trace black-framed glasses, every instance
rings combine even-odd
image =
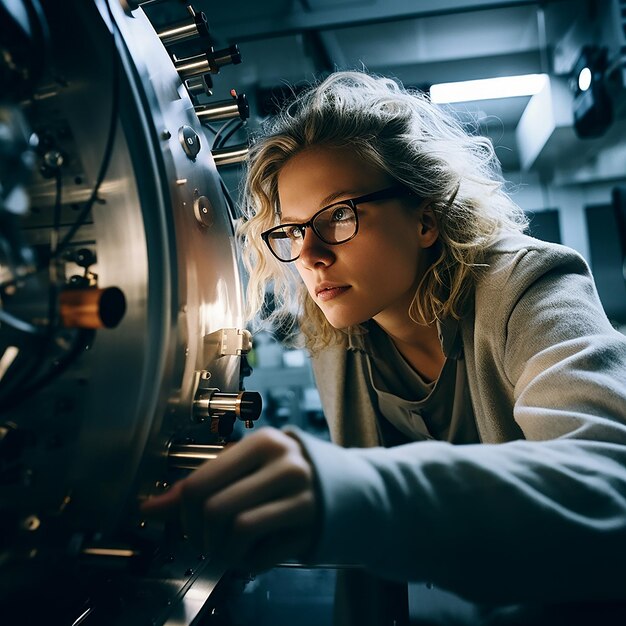
[[[300,255],[305,235],[306,228],[311,228],[320,240],[329,245],[336,245],[348,242],[356,236],[359,227],[357,205],[365,203],[403,197],[416,194],[406,187],[396,185],[355,198],[344,200],[324,207],[314,214],[309,221],[302,223],[289,223],[281,224],[263,232],[261,236],[274,256],[281,262],[291,262],[297,260]]]

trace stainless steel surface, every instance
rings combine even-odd
[[[21,105],[29,126],[53,144],[40,156],[60,172],[60,195],[56,178],[35,173],[28,189],[32,209],[24,229],[30,246],[53,252],[72,230],[78,216],[87,205],[102,166],[110,128],[114,128],[109,167],[85,221],[52,264],[54,270],[17,283],[10,310],[53,339],[39,346],[16,342],[0,328],[0,369],[4,376],[26,359],[23,391],[0,408],[0,507],[5,541],[0,546],[0,599],[5,617],[26,598],[43,594],[38,622],[51,624],[94,623],[118,626],[129,624],[192,624],[224,573],[207,559],[198,567],[198,554],[181,536],[142,518],[137,505],[164,484],[177,478],[168,459],[168,442],[188,436],[200,444],[211,445],[222,438],[191,419],[201,370],[223,394],[240,394],[241,351],[221,352],[221,345],[204,340],[226,329],[243,329],[242,295],[232,224],[215,163],[208,148],[191,160],[177,138],[178,129],[186,126],[203,138],[202,127],[170,56],[141,8],[131,11],[113,0],[72,0],[62,3],[52,0],[43,4],[51,35],[52,56],[49,70],[33,95]],[[100,296],[113,284],[125,295],[126,311],[114,328],[103,328]],[[86,305],[89,310],[78,330],[53,326],[50,292],[62,291],[66,321]],[[55,358],[69,345],[76,345],[73,359],[56,371]],[[69,302],[66,286],[88,282],[78,301]],[[54,376],[40,388],[31,384],[47,366]],[[76,251],[91,251],[95,261],[86,265]],[[204,207],[210,207],[210,223],[197,220]],[[107,568],[111,560],[119,564],[112,575]],[[123,564],[140,560],[140,570]]]

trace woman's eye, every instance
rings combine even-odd
[[[348,220],[352,218],[352,210],[348,207],[337,207],[333,210],[330,221],[333,222],[340,222]]]
[[[293,240],[301,239],[303,235],[303,227],[295,225],[287,228],[285,230],[288,237]]]

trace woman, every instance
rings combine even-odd
[[[524,215],[506,195],[490,142],[470,135],[423,96],[410,93],[391,80],[340,71],[301,96],[276,119],[251,149],[245,194],[247,214],[240,229],[250,278],[248,299],[253,313],[261,308],[266,288],[271,281],[280,312],[293,310],[294,296],[301,306],[300,326],[312,355],[315,374],[334,444],[320,441],[294,429],[265,429],[245,439],[146,506],[148,510],[182,510],[187,530],[227,565],[261,569],[292,557],[312,563],[354,564],[381,580],[427,582],[485,606],[625,601],[626,589],[626,339],[612,328],[603,312],[585,262],[574,251],[524,236]],[[369,622],[384,623],[380,614]]]

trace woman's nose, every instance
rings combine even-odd
[[[306,268],[312,268],[321,264],[327,266],[334,262],[335,256],[331,246],[322,241],[310,227],[305,230],[298,261]]]

